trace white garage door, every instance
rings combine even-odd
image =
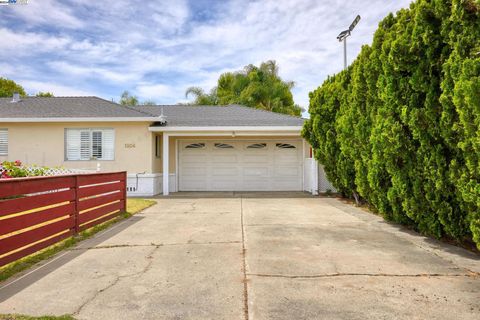
[[[276,141],[272,140],[264,141],[238,141],[191,140],[179,142],[179,191],[303,191],[302,144],[301,140],[297,141]]]

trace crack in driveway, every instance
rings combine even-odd
[[[425,277],[461,277],[476,278],[480,277],[479,273],[450,274],[435,273],[415,274],[399,274],[377,273],[337,273],[314,275],[292,275],[270,274],[266,274],[250,273],[246,275],[249,276],[261,277],[270,278],[276,278],[299,279],[315,279],[320,278],[343,277],[368,276],[369,277]]]
[[[105,292],[113,287],[118,284],[121,279],[134,277],[139,276],[147,272],[151,267],[153,263],[153,256],[152,256],[155,252],[160,246],[155,246],[151,252],[144,258],[149,260],[148,261],[145,267],[141,271],[130,274],[124,275],[119,275],[109,284],[105,287],[99,290],[93,295],[78,307],[76,311],[72,313],[73,317],[79,315],[82,310],[89,304],[95,300],[100,294]]]
[[[241,215],[240,220],[241,224],[242,244],[242,258],[243,266],[242,264],[243,278],[244,312],[245,320],[249,319],[248,293],[248,284],[247,265],[246,258],[245,235],[245,227],[244,223],[243,204],[243,199],[244,198],[240,197],[240,205]]]
[[[219,241],[215,242],[197,242],[175,243],[162,243],[154,244],[156,243],[146,244],[128,244],[108,245],[104,245],[89,247],[83,247],[67,249],[70,251],[92,250],[99,249],[125,248],[132,247],[156,247],[171,246],[194,245],[205,245],[228,244],[241,244],[241,241]]]

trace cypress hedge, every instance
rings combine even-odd
[[[463,242],[472,239],[480,250],[480,0],[417,0],[408,8],[389,15],[380,22],[371,46],[365,45],[356,59],[346,70],[327,78],[323,85],[310,93],[310,118],[304,126],[303,135],[314,148],[316,158],[324,165],[328,178],[343,195],[364,201],[389,220],[411,225],[424,234],[453,238]]]

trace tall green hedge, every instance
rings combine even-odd
[[[305,124],[303,135],[315,149],[315,157],[324,164],[327,175],[337,189],[347,196],[360,197],[380,212],[388,219],[415,226],[421,232],[439,237],[447,235],[461,241],[473,239],[480,249],[480,0],[417,0],[407,9],[389,15],[380,23],[371,46],[364,46],[357,58],[348,69],[328,78],[321,87],[310,93],[310,118]]]

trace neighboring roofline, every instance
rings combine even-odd
[[[26,122],[31,123],[66,122],[153,122],[158,121],[158,117],[152,117],[92,117],[64,118],[60,117],[48,118],[47,117],[43,118],[39,117],[35,118],[0,118],[0,123],[19,123]]]
[[[195,126],[190,127],[188,126],[174,126],[170,127],[166,126],[150,126],[148,131],[157,132],[203,132],[207,131],[210,132],[233,131],[237,132],[254,131],[280,131],[301,132],[303,126],[270,126],[263,125],[259,126],[201,126],[203,127]]]

